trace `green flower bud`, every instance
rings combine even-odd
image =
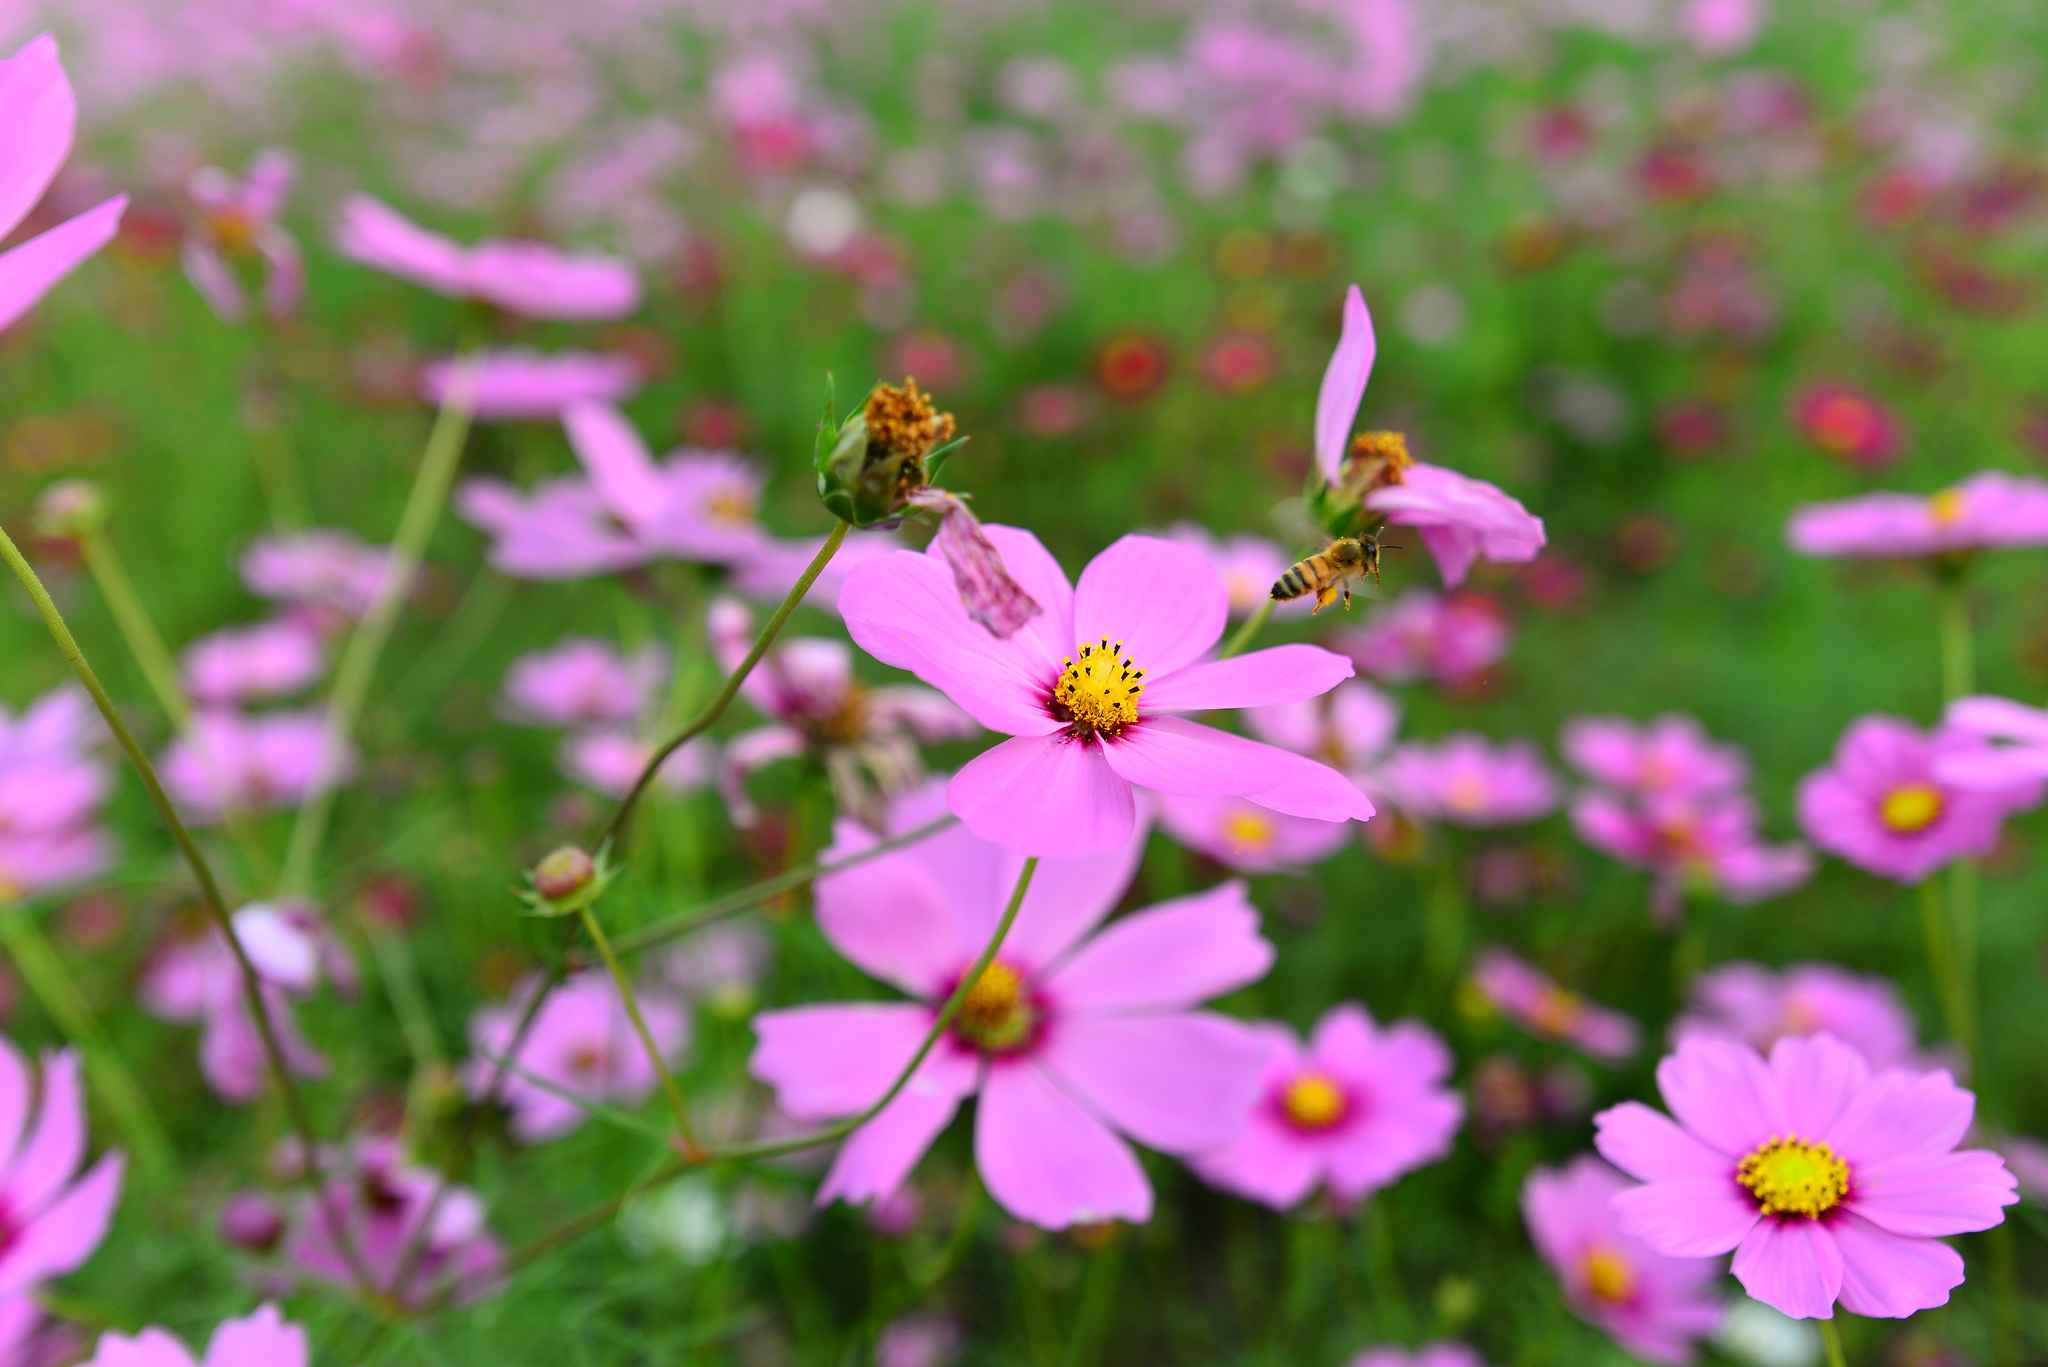
[[[68,479],[49,486],[38,501],[34,516],[34,526],[41,535],[54,538],[80,538],[98,531],[105,525],[108,513],[105,496],[96,484],[78,479]]]
[[[883,383],[872,391],[861,409],[834,428],[829,398],[814,457],[819,496],[829,512],[856,527],[870,527],[902,517],[909,495],[929,485],[928,455],[952,438],[955,422],[952,414],[939,412],[909,377],[901,389]]]

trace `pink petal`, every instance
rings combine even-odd
[[[1150,683],[1139,702],[1145,712],[1194,711],[1242,707],[1261,707],[1293,703],[1323,695],[1356,673],[1352,660],[1314,645],[1295,644],[1278,646],[1227,659],[1191,665]]]
[[[76,101],[60,60],[56,40],[46,33],[27,42],[12,57],[0,62],[0,139],[0,240],[12,232],[37,204],[71,150],[76,119]]]
[[[1659,1064],[1656,1075],[1660,1091],[1678,1122],[1707,1145],[1733,1157],[1744,1155],[1774,1134],[1784,1134],[1789,1128],[1774,1082],[1762,1060],[1748,1046],[1713,1039],[1689,1038]]]
[[[1915,1154],[1868,1167],[1852,1167],[1850,1209],[1884,1231],[1903,1236],[1937,1237],[1986,1230],[2004,1221],[2003,1207],[2017,1203],[2016,1181],[1998,1154],[1981,1149],[1941,1155]]]
[[[149,1327],[133,1338],[114,1332],[104,1333],[97,1342],[95,1353],[84,1367],[194,1367],[194,1360],[189,1350],[180,1340],[161,1328]]]
[[[669,495],[643,439],[622,414],[607,403],[577,403],[562,412],[561,422],[574,452],[610,513],[636,531],[643,531],[664,511]]]
[[[1945,1069],[1920,1074],[1892,1068],[1876,1075],[1824,1137],[1854,1170],[1867,1167],[1875,1168],[1909,1154],[1944,1154],[1952,1150],[1967,1131],[1974,1113],[1974,1096],[1956,1085]]]
[[[1063,659],[1072,654],[1076,643],[1073,621],[1074,588],[1067,574],[1034,534],[1025,529],[997,524],[983,524],[983,530],[1002,557],[1006,571],[1044,611],[1021,628],[1009,639],[1045,672],[1048,682],[1058,674]],[[943,567],[944,562],[936,545],[926,553]]]
[[[1750,1296],[1794,1318],[1830,1318],[1844,1282],[1844,1260],[1833,1235],[1819,1221],[1797,1219],[1761,1219],[1735,1252],[1731,1270]]]
[[[5,1037],[0,1037],[0,1166],[12,1167],[17,1146],[25,1129],[32,1098],[32,1080],[28,1067],[17,1049]]]
[[[307,1367],[309,1352],[306,1332],[302,1327],[284,1322],[275,1304],[265,1304],[248,1317],[223,1321],[215,1331],[207,1349],[202,1367]]]
[[[1217,1014],[1191,1012],[1131,1018],[1059,1019],[1050,1029],[1035,1059],[1116,1128],[1148,1147],[1179,1153],[1221,1146],[1242,1133],[1250,1109],[1259,1096],[1269,1045],[1243,1024]]]
[[[1229,614],[1227,589],[1215,567],[1199,552],[1177,541],[1128,534],[1103,551],[1083,570],[1074,592],[1074,639],[1078,646],[1105,639],[1118,643],[1148,680],[1161,679],[1197,659],[1220,639]]]
[[[752,1023],[758,1042],[748,1065],[753,1076],[777,1090],[778,1104],[798,1119],[837,1118],[857,1113],[878,1100],[915,1053],[931,1026],[935,1012],[920,1004],[846,1003],[795,1008],[758,1014]]]
[[[124,1159],[119,1151],[107,1153],[80,1182],[32,1219],[0,1257],[0,1295],[12,1294],[38,1282],[67,1274],[83,1264],[103,1239],[121,1191]]]
[[[1265,975],[1275,951],[1259,934],[1259,912],[1249,901],[1244,883],[1234,879],[1205,892],[1169,901],[1121,918],[1080,948],[1071,960],[1050,975],[1049,991],[1063,1011],[1095,1013],[1182,1008],[1233,990]]]
[[[39,1112],[36,1125],[7,1174],[6,1202],[17,1218],[34,1214],[70,1181],[84,1155],[86,1138],[84,1108],[79,1079],[80,1061],[75,1051],[69,1050],[45,1055]]]
[[[1626,1101],[1595,1116],[1596,1131],[1595,1144],[1601,1155],[1630,1175],[1647,1182],[1683,1179],[1728,1180],[1735,1169],[1730,1158],[1707,1147],[1663,1114],[1640,1103]]]
[[[955,905],[965,890],[944,888],[918,846],[818,879],[815,885],[815,913],[819,928],[834,948],[863,970],[914,995],[934,999],[950,989],[962,968],[980,948],[980,944],[967,945],[955,931]],[[835,843],[840,858],[854,851]]]
[[[1950,1292],[1965,1281],[1964,1261],[1954,1249],[1933,1239],[1911,1238],[1889,1233],[1851,1214],[1831,1221],[1829,1229],[1839,1249],[1843,1268],[1839,1298],[1843,1308],[1860,1316],[1901,1318],[1948,1303]]]
[[[1472,565],[1479,557],[1482,547],[1481,539],[1477,533],[1463,527],[1451,525],[1426,525],[1419,528],[1419,535],[1437,563],[1444,586],[1453,589],[1460,586],[1468,576]]]
[[[69,273],[112,240],[128,201],[123,193],[52,228],[0,255],[0,329],[5,329],[35,304]]]
[[[1657,1181],[1616,1194],[1611,1203],[1624,1233],[1641,1239],[1656,1252],[1672,1257],[1708,1257],[1726,1253],[1740,1244],[1760,1217],[1756,1205],[1735,1182],[1731,1173],[1715,1178],[1691,1178]]]
[[[1146,847],[1142,820],[1132,838],[1110,850],[1074,859],[1045,859],[1039,864],[1018,917],[1006,941],[1002,957],[1035,973],[1050,965],[1109,914],[1130,886]],[[985,918],[977,919],[968,933],[976,952],[990,935],[1020,871],[1022,858],[1010,853],[1002,862],[996,897],[988,902]]]
[[[1187,1161],[1208,1183],[1278,1209],[1286,1209],[1307,1198],[1322,1174],[1321,1148],[1271,1117],[1271,1113],[1255,1107],[1240,1138],[1211,1153],[1194,1156]]]
[[[1016,736],[975,757],[954,776],[947,789],[950,808],[978,836],[1025,855],[1071,857],[1113,850],[1131,839],[1136,823],[1136,807],[1129,783],[1113,771],[1101,744],[1079,742],[1063,735]]]
[[[898,551],[874,557],[849,571],[837,605],[855,642],[880,661],[909,671],[940,690],[977,721],[992,730],[1013,735],[1045,735],[1060,729],[1045,705],[1056,676],[1017,641],[1001,642],[966,615],[950,573],[941,561],[914,552]]]
[[[839,1198],[857,1206],[887,1197],[899,1190],[926,1150],[950,1122],[963,1098],[975,1091],[979,1072],[979,1059],[965,1051],[936,1047],[893,1101],[872,1119],[854,1131],[841,1147],[815,1199],[820,1206]]]
[[[1314,428],[1314,445],[1319,467],[1325,482],[1333,484],[1338,480],[1354,422],[1370,376],[1376,353],[1376,339],[1370,315],[1358,285],[1352,284],[1345,295],[1341,337],[1326,368],[1319,391]]]
[[[976,1121],[975,1148],[977,1166],[991,1195],[1012,1216],[1049,1229],[1118,1218],[1140,1224],[1151,1219],[1152,1191],[1131,1149],[1028,1061],[1007,1061],[992,1065],[984,1085]]]
[[[468,253],[450,238],[422,228],[368,194],[354,194],[342,202],[333,241],[341,255],[452,297],[470,296]]]
[[[1244,796],[1258,804],[1286,814],[1329,820],[1370,819],[1375,808],[1356,785],[1330,767],[1280,749],[1173,716],[1148,717],[1103,748],[1111,768],[1132,783],[1166,792],[1200,796]]]
[[[1783,1103],[1785,1119],[1792,1133],[1815,1139],[1830,1132],[1833,1125],[1869,1081],[1869,1068],[1860,1054],[1831,1035],[1783,1037],[1772,1049],[1769,1066]]]
[[[2005,698],[1989,695],[1974,695],[1951,702],[1944,716],[1943,726],[1981,736],[2048,744],[2048,710],[2027,706]]]

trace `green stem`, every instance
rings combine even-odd
[[[699,1149],[686,1102],[662,1052],[645,1021],[632,985],[588,901],[578,909],[582,924],[599,952],[617,987],[624,1007],[658,1081],[674,1120],[685,1154],[695,1154]]]
[[[374,924],[365,926],[366,935],[414,1063],[414,1076],[408,1091],[403,1132],[417,1137],[420,1125],[426,1124],[430,1093],[445,1069],[445,1058],[408,944],[402,935]]]
[[[367,614],[348,639],[326,705],[325,754],[343,753],[366,699],[379,658],[395,628],[420,565],[425,546],[441,514],[464,447],[472,414],[473,370],[459,360],[434,423],[392,545],[386,577]],[[332,782],[321,785],[297,814],[279,887],[283,896],[304,897],[310,895],[314,871],[340,786]]]
[[[104,1104],[122,1131],[150,1185],[168,1191],[175,1181],[174,1163],[166,1131],[116,1050],[104,1037],[88,1005],[58,955],[25,907],[0,908],[0,937],[19,972],[69,1041],[81,1048],[88,1073]]]
[[[1972,628],[1969,613],[1966,581],[1959,576],[1942,582],[1936,587],[1942,685],[1945,702],[1952,702],[1971,693],[1974,687]]]
[[[1830,1318],[1818,1320],[1826,1355],[1827,1367],[1846,1367],[1846,1360],[1835,1321]]]
[[[1947,1029],[1952,1040],[1967,1056],[1974,1057],[1973,1041],[1974,1029],[1949,918],[1945,915],[1938,876],[1931,874],[1920,883],[1922,924],[1930,973],[1942,1003]]]
[[[613,815],[596,844],[599,849],[616,842],[639,798],[672,753],[714,723],[734,698],[743,682],[771,645],[781,629],[842,544],[850,527],[845,521],[837,522],[820,550],[757,637],[752,648],[697,717],[662,745],[650,758]]]
[[[310,524],[310,505],[288,423],[281,414],[247,423],[255,468],[273,529],[280,533],[294,531]]]
[[[1273,609],[1273,601],[1269,598],[1262,601],[1253,613],[1230,638],[1220,653],[1219,658],[1229,658],[1242,653],[1257,636],[1270,617]]]
[[[1445,987],[1454,981],[1461,962],[1466,933],[1467,907],[1453,843],[1445,832],[1444,855],[1426,912],[1425,927],[1425,966],[1428,982],[1437,987]]]

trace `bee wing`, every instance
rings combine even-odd
[[[1278,502],[1269,513],[1269,521],[1286,545],[1311,547],[1309,553],[1328,544],[1330,535],[1309,516],[1305,499],[1293,497]]]

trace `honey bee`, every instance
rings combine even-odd
[[[1402,549],[1392,543],[1383,547],[1376,532],[1365,536],[1337,539],[1321,552],[1296,563],[1274,583],[1270,591],[1271,599],[1280,602],[1292,601],[1312,591],[1316,594],[1315,613],[1341,596],[1348,611],[1351,594],[1351,583],[1370,574],[1376,585],[1380,579],[1379,557],[1382,549]]]

